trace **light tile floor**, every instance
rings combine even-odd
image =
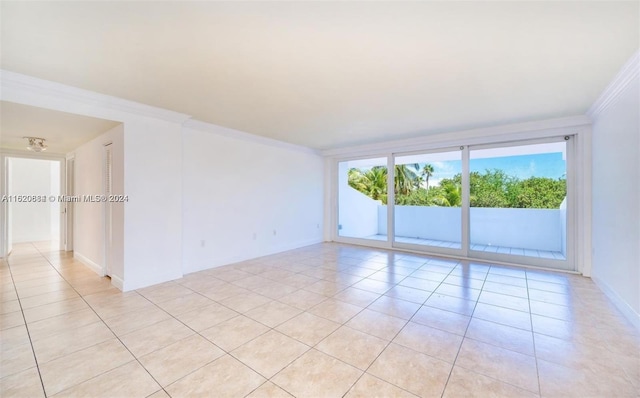
[[[477,396],[536,397],[638,397],[640,383],[638,331],[628,324],[590,279],[572,275],[456,261],[335,244],[322,244],[192,274],[178,280],[123,294],[68,255],[45,244],[17,244],[7,263],[0,264],[1,312],[0,396],[4,398],[49,396],[160,397],[342,397],[462,397]]]

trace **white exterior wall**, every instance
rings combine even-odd
[[[553,209],[482,208],[481,208],[470,208],[470,244],[476,244],[560,252],[562,245],[560,211]]]
[[[461,209],[456,207],[416,206],[395,206],[394,210],[395,218],[395,232],[396,236],[457,242],[461,242]],[[380,206],[378,210],[378,217],[381,234],[387,235],[387,206]]]
[[[560,252],[563,246],[562,211],[551,209],[514,209],[470,208],[471,226],[470,244],[476,244],[519,248]],[[457,208],[430,206],[395,206],[395,236],[456,242],[461,242],[461,209]],[[379,206],[378,211],[375,216],[378,222],[379,234],[387,235],[386,216],[387,206]]]
[[[372,199],[358,191],[347,185],[346,187],[342,186],[339,192],[339,205],[338,212],[339,216],[338,229],[338,235],[346,237],[353,237],[362,238],[371,236],[379,233],[379,220],[377,216],[377,210],[381,202]],[[384,221],[386,224],[386,215]]]

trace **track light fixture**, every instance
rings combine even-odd
[[[28,140],[28,144],[27,149],[31,151],[37,152],[41,152],[46,150],[47,149],[47,145],[45,144],[45,140],[44,138],[32,137],[22,137]]]

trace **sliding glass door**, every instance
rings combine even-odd
[[[455,254],[461,254],[462,244],[462,150],[457,150],[396,156],[394,164],[394,204],[393,208],[394,230],[394,242],[397,247],[417,245],[431,251]]]
[[[337,237],[344,242],[360,241],[379,247],[396,248],[477,259],[572,270],[574,266],[573,256],[572,145],[571,136],[553,139],[467,146],[423,152],[392,153],[375,158],[338,161]]]
[[[567,158],[568,137],[559,141],[532,144],[471,147],[469,152],[470,202],[470,229],[469,256],[561,268],[571,268],[566,261],[569,255],[567,224],[568,213]]]

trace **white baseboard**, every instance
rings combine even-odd
[[[121,291],[123,291],[124,285],[124,280],[121,278],[115,275],[111,275],[111,284],[117,288]]]
[[[82,254],[75,251],[74,254],[74,258],[78,260],[95,272],[100,276],[105,276],[104,271],[102,266],[94,262]]]
[[[184,274],[192,273],[227,265],[250,260],[261,257],[275,254],[290,250],[298,249],[299,248],[316,244],[321,243],[325,240],[321,237],[272,247],[267,250],[256,253],[244,254],[218,259],[209,264],[201,265],[195,265],[184,271]]]
[[[617,292],[610,287],[607,283],[595,276],[591,276],[592,279],[596,284],[605,294],[613,303],[618,309],[633,325],[636,329],[640,331],[640,314],[635,311]]]

